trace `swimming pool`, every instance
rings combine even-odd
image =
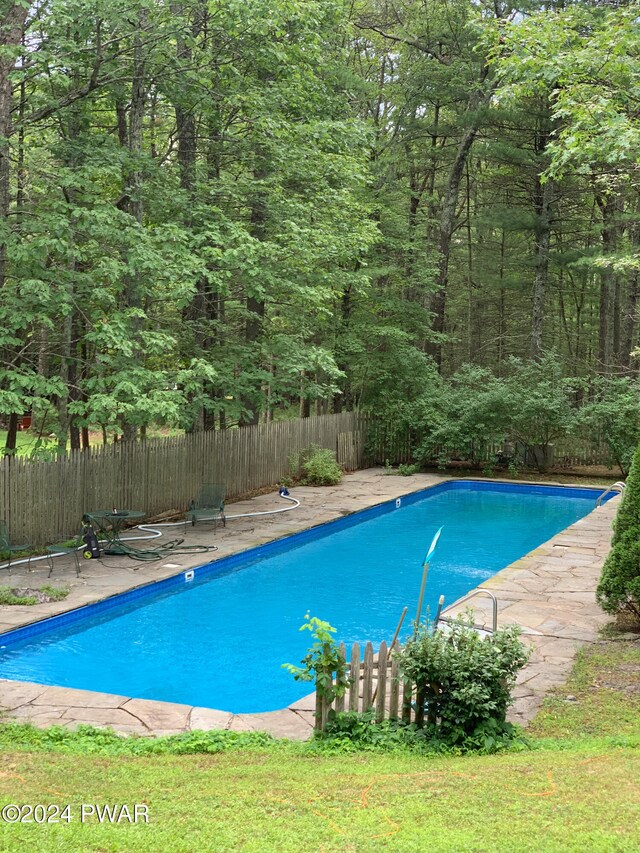
[[[310,685],[297,683],[281,666],[285,661],[298,664],[310,642],[309,632],[298,632],[306,612],[331,622],[344,642],[390,640],[403,607],[409,605],[408,620],[414,616],[424,554],[437,528],[444,526],[437,552],[431,562],[426,600],[433,613],[440,593],[445,595],[447,606],[486,579],[591,511],[600,490],[463,481],[452,481],[403,497],[398,508],[394,500],[196,569],[194,579],[188,583],[183,574],[0,636],[0,677],[216,708],[237,713],[280,709],[310,691]]]

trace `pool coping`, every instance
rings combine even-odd
[[[612,519],[619,500],[614,498],[476,587],[500,593],[499,624],[516,621],[523,627],[525,641],[533,646],[533,657],[519,676],[511,718],[524,723],[531,719],[549,688],[564,681],[578,644],[596,640],[598,627],[609,620],[598,609],[593,596],[602,563],[609,547]],[[6,718],[31,722],[41,726],[59,724],[73,727],[81,723],[111,727],[124,734],[171,734],[190,730],[220,728],[238,731],[267,731],[275,735],[303,739],[310,735],[314,721],[315,697],[311,694],[278,711],[250,714],[239,714],[156,700],[137,699],[92,691],[0,679],[0,707]],[[495,478],[455,478],[417,475],[413,483],[407,478],[385,476],[381,487],[379,468],[350,475],[352,483],[377,477],[377,485],[385,494],[358,495],[359,506],[339,509],[338,513],[295,531],[312,538],[313,531],[332,521],[368,509],[374,510],[395,497],[405,497],[447,482],[474,481],[515,486],[560,486],[564,488],[593,489],[587,486],[532,481],[518,482]],[[568,570],[574,584],[583,584],[585,589],[567,590],[570,608],[559,606],[557,585]],[[261,543],[277,548],[284,537],[280,535]],[[129,587],[130,592],[148,587],[149,582],[145,580]],[[248,548],[241,545],[234,553],[241,559]],[[166,576],[165,581],[180,577],[185,570]],[[455,603],[445,610],[454,614],[459,606]],[[326,489],[315,489],[319,496],[326,497]],[[42,620],[32,619],[22,625],[32,625]],[[69,613],[77,609],[76,605],[60,612]],[[562,549],[561,565],[555,549]],[[577,543],[574,527],[581,528]],[[95,601],[107,601],[114,597],[110,595]],[[201,555],[193,561],[202,563]],[[556,595],[548,594],[553,587]]]

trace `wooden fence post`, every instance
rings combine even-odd
[[[389,719],[398,719],[400,685],[399,670],[399,662],[392,656],[390,679],[389,702]]]
[[[388,659],[386,642],[382,640],[378,655],[378,669],[376,703],[376,714],[375,716],[376,722],[381,722],[385,716],[386,694],[387,672],[387,667]]]
[[[358,712],[360,677],[360,649],[358,643],[354,643],[352,649],[350,661],[350,674],[351,682],[349,690],[349,711]]]
[[[372,643],[368,642],[365,648],[363,672],[362,705],[362,710],[366,713],[372,706],[372,696],[373,688],[372,684],[373,678],[373,668],[374,664]]]

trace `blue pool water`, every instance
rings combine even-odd
[[[90,607],[85,618],[24,639],[20,632],[0,636],[0,677],[218,708],[237,713],[280,709],[310,691],[310,685],[297,683],[281,666],[285,662],[299,663],[310,642],[309,632],[298,632],[307,611],[332,623],[347,645],[355,641],[389,642],[404,605],[409,607],[404,633],[409,633],[415,612],[425,551],[438,527],[444,527],[438,548],[430,564],[426,602],[433,614],[440,593],[449,605],[487,578],[592,510],[599,491],[473,483],[449,483],[403,499],[401,509],[391,503],[322,527],[303,545],[294,536],[285,551],[260,558],[249,552],[248,557],[219,563],[215,574],[169,590],[148,588],[141,598],[93,615]]]

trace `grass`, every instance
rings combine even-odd
[[[16,456],[30,456],[38,449],[39,458],[50,458],[54,455],[57,444],[57,440],[46,435],[42,436],[38,444],[38,432],[31,430],[18,432],[16,440]],[[152,426],[147,431],[147,438],[150,439],[182,434],[185,431],[172,428],[158,427]],[[92,430],[89,435],[91,447],[103,444],[102,432]],[[7,430],[0,429],[0,452],[4,447],[6,442]]]
[[[640,720],[637,687],[640,668],[640,641],[612,641],[592,647],[579,658],[569,683],[547,701],[531,730],[531,750],[488,756],[424,756],[408,752],[339,754],[327,752],[324,744],[295,744],[258,734],[206,733],[159,739],[122,739],[106,732],[41,730],[17,725],[0,726],[0,803],[70,803],[71,822],[45,826],[0,824],[0,848],[4,851],[109,851],[177,853],[199,851],[256,853],[385,851],[413,853],[418,850],[523,853],[634,852],[640,848]],[[80,823],[80,804],[148,803],[150,824],[99,824],[94,817]]]
[[[619,737],[640,735],[640,635],[638,641],[618,640],[614,639],[582,649],[578,655],[569,682],[548,698],[529,730],[534,737],[559,739],[614,735]]]
[[[21,431],[17,433],[16,442],[16,456],[28,456],[33,453],[38,441],[38,434],[28,431]],[[40,447],[44,449],[55,449],[56,441],[45,436],[40,441]],[[6,442],[7,430],[0,430],[0,451],[4,448]]]
[[[8,606],[15,605],[24,605],[31,606],[39,603],[37,598],[33,595],[19,596],[14,594],[11,586],[0,586],[0,605],[4,605]],[[48,601],[58,601],[63,600],[69,595],[70,589],[59,588],[48,585],[36,588],[47,596]]]
[[[194,757],[110,758],[85,757],[81,763],[73,755],[22,753],[6,754],[0,773],[0,796],[4,802],[70,804],[74,819],[70,824],[17,826],[0,823],[0,842],[3,850],[74,851],[231,851],[327,851],[485,851],[635,851],[640,843],[637,827],[637,780],[640,776],[640,750],[593,744],[588,750],[559,753],[543,752],[475,758],[425,760],[407,755],[354,757],[303,754],[294,746],[272,751],[229,752]],[[148,803],[150,825],[109,825],[78,822],[81,803]],[[615,815],[612,821],[611,804],[615,800]]]

